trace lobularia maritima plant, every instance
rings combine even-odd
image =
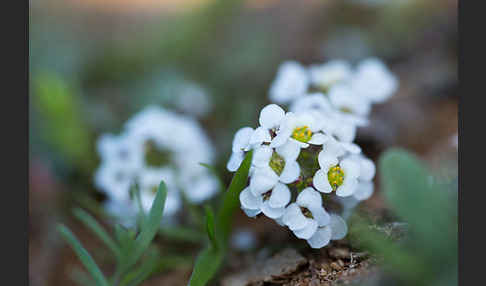
[[[350,64],[344,61],[336,60],[320,65],[312,65],[307,69],[295,61],[284,62],[277,71],[277,76],[270,89],[269,98],[276,103],[289,105],[291,111],[287,112],[275,103],[261,109],[258,128],[244,127],[237,131],[233,139],[232,154],[227,164],[227,169],[232,172],[238,167],[245,153],[250,150],[254,151],[248,186],[240,194],[241,208],[250,218],[262,214],[289,228],[298,238],[305,239],[312,248],[321,248],[327,245],[331,240],[343,238],[347,232],[346,222],[339,214],[327,212],[324,202],[334,199],[343,204],[342,215],[346,218],[357,203],[370,197],[373,192],[372,180],[375,174],[375,164],[362,153],[360,147],[353,143],[356,136],[356,128],[370,124],[367,118],[373,103],[383,102],[395,92],[398,84],[396,79],[380,60],[372,58],[364,60],[353,70]]]

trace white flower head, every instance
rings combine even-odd
[[[337,109],[331,102],[328,97],[321,93],[311,93],[294,101],[290,107],[290,110],[295,113],[303,113],[305,112],[313,115],[316,120],[320,125],[319,128],[326,134],[334,136],[344,142],[351,142],[355,139],[357,127],[363,125],[368,121],[364,117],[347,114]]]
[[[329,137],[321,132],[321,124],[312,113],[296,113],[288,112],[281,120],[279,128],[276,131],[276,135],[272,140],[270,147],[279,147],[287,143],[288,140],[292,141],[302,148],[307,148],[309,144],[318,145],[322,145]]]
[[[318,160],[320,168],[315,174],[313,178],[314,187],[321,192],[326,193],[336,192],[336,195],[344,197],[352,195],[356,190],[358,183],[358,178],[360,175],[360,162],[356,157],[350,156],[342,156],[347,154],[360,152],[359,147],[351,145],[346,145],[340,144],[336,141],[330,140],[323,146],[323,150],[319,153]]]
[[[330,216],[330,222],[327,226],[319,227],[311,238],[307,239],[308,244],[313,248],[321,248],[325,246],[332,240],[340,240],[346,236],[348,230],[346,222],[343,218],[336,214],[332,213]]]
[[[350,82],[354,91],[361,96],[375,103],[381,103],[393,95],[398,88],[398,81],[394,74],[391,73],[383,62],[376,58],[369,58],[360,62]]]
[[[297,62],[293,61],[286,61],[280,65],[275,79],[271,86],[269,94],[270,100],[277,103],[281,104],[290,102],[296,98],[303,96],[306,92],[308,88],[309,84],[309,80],[307,72],[305,68]]]
[[[312,85],[323,91],[327,91],[331,87],[334,85],[348,80],[352,73],[351,65],[347,62],[343,60],[332,60],[320,65],[314,65],[310,66],[309,71]]]
[[[364,126],[368,124],[367,116],[368,116],[371,110],[371,101],[367,98],[361,96],[347,84],[337,84],[330,88],[328,96],[329,96],[329,99],[337,114],[343,121],[353,124],[357,126]]]
[[[297,197],[296,202],[289,205],[286,210],[282,220],[285,225],[289,227],[298,238],[305,239],[310,239],[315,233],[319,227],[322,227],[330,223],[330,217],[322,205],[322,199],[321,194],[314,190],[314,189],[310,187],[303,190]]]
[[[214,152],[211,143],[198,124],[193,118],[174,113],[155,106],[150,106],[135,115],[125,124],[123,132],[119,136],[109,135],[102,135],[98,142],[98,149],[102,162],[95,176],[95,184],[108,195],[110,200],[124,202],[131,199],[129,193],[132,185],[136,183],[140,186],[140,192],[143,208],[149,210],[159,185],[163,179],[168,188],[168,193],[164,212],[164,216],[173,216],[181,207],[180,191],[183,191],[188,200],[194,203],[199,203],[213,196],[219,189],[217,181],[208,170],[198,164],[201,163],[212,163]]]

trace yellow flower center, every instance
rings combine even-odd
[[[309,128],[308,126],[301,126],[303,127],[299,127],[295,128],[291,136],[294,139],[301,142],[305,143],[309,141],[312,137],[312,132]]]
[[[330,168],[328,172],[328,180],[333,190],[335,190],[340,186],[343,184],[344,178],[344,173],[340,166],[336,165],[336,166]]]
[[[270,160],[269,165],[273,171],[275,171],[276,174],[280,176],[284,169],[285,165],[285,161],[283,157],[279,155],[275,152],[273,152]]]

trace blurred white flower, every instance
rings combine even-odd
[[[211,111],[212,107],[211,101],[205,90],[200,86],[195,83],[184,81],[176,91],[175,98],[175,106],[179,109],[186,113],[197,116],[203,116],[207,114]]]
[[[234,231],[231,237],[231,243],[232,247],[238,250],[242,251],[246,251],[251,249],[254,248],[257,243],[257,241],[256,237],[254,233],[251,229],[241,228]]]
[[[98,149],[102,162],[95,175],[95,184],[108,195],[111,200],[124,204],[130,199],[130,189],[133,184],[137,183],[140,188],[140,196],[143,209],[148,212],[152,204],[159,184],[163,180],[167,187],[168,192],[163,216],[171,217],[182,207],[182,194],[192,203],[198,204],[212,197],[219,189],[219,183],[208,170],[198,163],[212,163],[214,152],[211,143],[196,121],[189,117],[180,115],[155,106],[149,106],[134,116],[125,124],[123,132],[119,136],[109,135],[102,135],[98,142]]]
[[[382,103],[394,94],[398,88],[398,81],[394,74],[390,72],[384,63],[380,60],[376,58],[369,58],[360,62],[356,69],[356,71],[350,81],[352,88],[356,94],[369,100],[374,103]]]
[[[309,68],[311,83],[313,86],[323,91],[326,91],[334,85],[345,81],[349,79],[352,74],[352,70],[351,66],[347,61],[341,60],[332,60],[323,64],[317,65],[311,65]]]
[[[287,103],[305,94],[308,88],[309,84],[309,78],[306,69],[302,65],[295,61],[286,61],[280,65],[275,79],[271,86],[269,94],[270,98],[272,102],[281,103]]]

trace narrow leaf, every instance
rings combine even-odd
[[[136,239],[137,245],[135,250],[132,254],[128,262],[125,266],[126,268],[130,267],[137,262],[149,245],[155,236],[158,230],[163,214],[167,192],[166,186],[164,182],[162,181],[159,186],[157,193],[147,218],[142,226],[141,232]]]
[[[210,206],[206,206],[205,208],[206,218],[206,230],[210,241],[212,245],[215,249],[218,249],[218,243],[216,239],[215,233],[214,218],[214,214]]]
[[[91,231],[97,235],[100,239],[114,254],[119,259],[121,255],[120,250],[117,244],[94,218],[89,214],[85,211],[79,208],[73,209],[74,216],[84,223]]]
[[[227,191],[225,192],[221,208],[218,213],[216,226],[218,234],[221,238],[225,244],[227,240],[231,230],[231,226],[233,215],[235,210],[239,208],[239,195],[242,190],[246,187],[247,183],[249,170],[251,165],[253,151],[249,151],[234,176]]]
[[[194,266],[188,285],[191,286],[204,286],[211,280],[218,270],[222,263],[224,258],[228,237],[231,230],[231,220],[235,211],[239,205],[239,194],[247,184],[249,169],[251,165],[252,155],[252,150],[246,156],[233,178],[228,189],[225,193],[222,205],[218,213],[214,230],[215,234],[215,238],[218,247],[214,247],[214,242],[212,242],[199,254]],[[207,226],[211,225],[209,218],[207,221]],[[210,230],[207,235],[211,235]]]
[[[75,252],[83,264],[99,286],[109,286],[108,282],[94,260],[84,247],[83,247],[79,241],[75,236],[66,226],[62,225],[58,225],[57,229],[60,233],[63,238],[65,239]]]

